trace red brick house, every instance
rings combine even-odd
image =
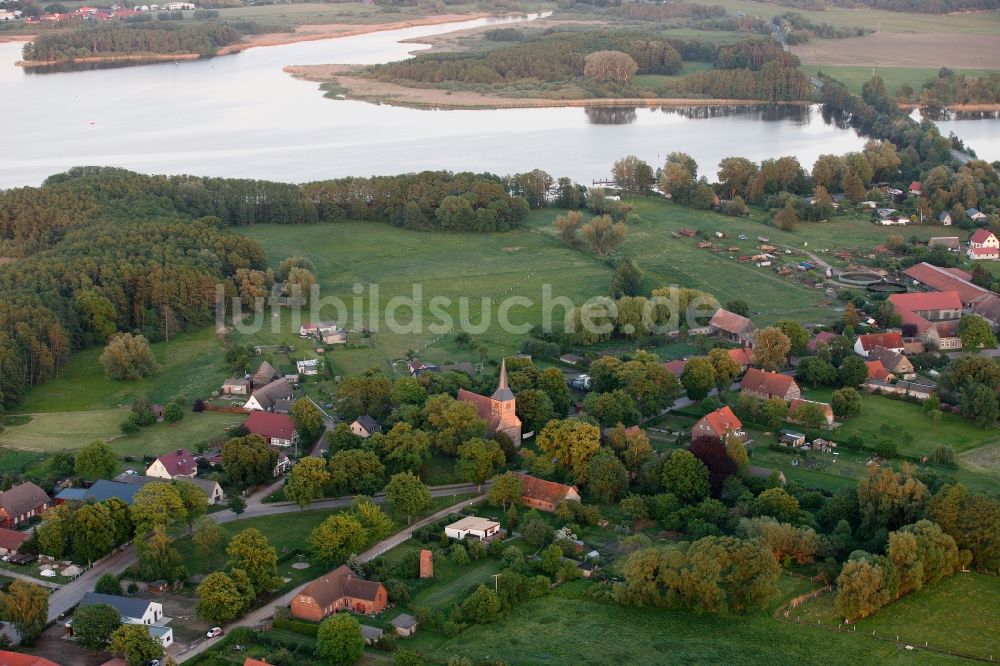
[[[342,565],[306,586],[291,602],[291,615],[296,618],[314,621],[319,621],[332,614],[341,610],[369,614],[381,612],[388,603],[386,587],[380,583],[359,578],[347,565]]]
[[[525,506],[547,512],[554,512],[559,502],[567,500],[580,500],[580,495],[577,487],[539,479],[523,473],[517,473],[522,482],[522,501]]]
[[[709,436],[722,440],[731,433],[744,440],[745,434],[742,429],[742,424],[728,405],[702,416],[692,427],[691,438],[692,442],[701,436]]]
[[[788,401],[801,398],[801,390],[794,379],[790,376],[774,372],[770,372],[751,367],[744,377],[741,384],[741,393],[749,394],[762,399],[768,399],[776,397]]]
[[[13,528],[41,514],[48,509],[52,501],[46,493],[38,486],[29,480],[0,494],[0,527],[7,528]]]

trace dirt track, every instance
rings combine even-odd
[[[806,64],[851,65],[917,67],[937,67],[1000,69],[1000,36],[975,34],[933,33],[918,34],[881,32],[860,37],[836,40],[819,40],[815,42],[792,47],[792,51]]]

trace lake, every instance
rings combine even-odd
[[[398,60],[425,46],[398,41],[465,28],[530,20],[513,17],[467,21],[247,50],[241,54],[203,60],[32,75],[13,65],[20,57],[21,43],[0,44],[0,109],[6,128],[0,153],[0,188],[38,184],[47,176],[77,165],[113,165],[144,172],[260,178],[296,182],[354,175],[392,174],[429,169],[487,171],[504,174],[538,168],[585,183],[608,176],[613,161],[631,153],[658,167],[670,151],[685,151],[695,157],[703,173],[713,177],[720,158],[737,155],[755,160],[793,154],[808,170],[818,155],[859,150],[865,141],[856,132],[826,123],[817,107],[753,106],[650,109],[566,108],[485,110],[420,110],[324,98],[315,83],[296,80],[281,70],[284,65],[334,63],[367,64]],[[972,140],[970,144],[984,156],[987,148]]]

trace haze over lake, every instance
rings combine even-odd
[[[402,59],[423,46],[398,41],[457,29],[526,19],[508,18],[475,20],[249,50],[241,54],[204,60],[48,74],[28,73],[15,66],[23,44],[0,44],[0,109],[8,129],[0,153],[0,188],[39,184],[46,176],[77,165],[112,165],[145,172],[261,178],[297,182],[337,177],[391,174],[428,169],[487,171],[503,174],[539,168],[586,183],[607,176],[613,160],[632,153],[658,167],[670,151],[681,150],[695,157],[702,173],[714,173],[720,159],[737,154],[754,160],[794,154],[808,170],[818,154],[857,151],[865,142],[856,132],[826,123],[817,107],[742,107],[679,109],[603,109],[563,108],[486,110],[419,110],[324,98],[315,83],[296,80],[281,70],[284,65],[335,63],[368,64]],[[997,159],[985,143],[969,140],[982,157]]]

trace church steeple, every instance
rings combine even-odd
[[[502,360],[497,389],[491,397],[496,401],[503,401],[514,400],[515,396],[509,388],[505,363],[505,358]]]

